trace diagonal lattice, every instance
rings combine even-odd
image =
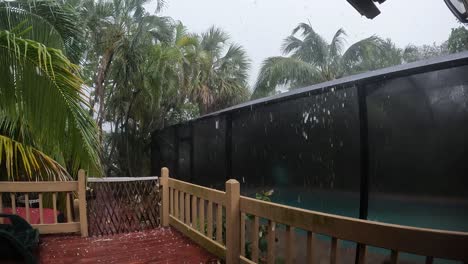
[[[88,179],[88,185],[89,189],[87,193],[88,220],[89,232],[90,236],[108,235],[138,231],[155,228],[159,226],[159,209],[160,205],[159,186],[158,181],[156,177],[146,177],[142,178],[118,178]]]

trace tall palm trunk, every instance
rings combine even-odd
[[[99,102],[98,114],[96,118],[99,130],[99,138],[102,142],[102,126],[104,118],[105,102],[105,89],[104,82],[105,82],[109,67],[112,62],[113,57],[114,53],[114,48],[110,46],[104,53],[103,57],[101,58],[95,83],[95,94],[94,99],[91,105],[91,109],[94,109],[95,104]]]

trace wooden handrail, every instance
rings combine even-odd
[[[391,259],[397,261],[399,252],[405,252],[426,256],[426,263],[432,263],[433,258],[439,258],[457,260],[468,262],[468,233],[421,228],[383,223],[324,213],[267,202],[239,195],[239,183],[233,179],[226,182],[226,193],[216,190],[169,178],[169,171],[163,167],[161,180],[163,201],[161,213],[161,218],[164,226],[170,225],[187,235],[209,251],[218,256],[226,259],[226,263],[257,263],[259,258],[258,241],[258,234],[260,218],[268,220],[268,245],[275,244],[275,228],[277,224],[286,225],[286,238],[287,242],[286,263],[294,263],[294,241],[295,227],[307,231],[306,255],[308,263],[312,263],[314,259],[314,234],[323,234],[331,237],[330,263],[339,263],[339,250],[340,240],[354,241],[363,245],[358,252],[358,263],[365,263],[366,253],[366,246],[375,246],[388,249],[392,252]],[[245,215],[253,215],[251,235],[252,250],[251,259],[247,259],[243,249],[245,241]],[[225,206],[226,218],[226,245],[223,245],[219,228],[223,224],[219,221],[222,216],[221,206]],[[267,258],[267,263],[274,263],[275,259],[274,247],[268,247]],[[216,217],[216,239],[213,239],[213,228],[212,223],[213,217]],[[216,216],[213,215],[213,204],[218,204]],[[203,210],[198,210],[198,199],[203,203]],[[201,226],[207,224],[207,233]],[[208,204],[206,213],[205,211],[205,200]],[[205,212],[208,216],[205,223]],[[204,219],[201,224],[198,219]],[[177,214],[180,207],[181,214]]]
[[[62,233],[69,233],[80,232],[83,237],[88,236],[88,232],[86,212],[86,178],[84,170],[80,170],[78,174],[78,181],[60,182],[47,181],[45,182],[0,182],[0,213],[4,210],[2,203],[2,193],[10,193],[11,205],[12,214],[16,214],[17,205],[16,202],[16,193],[25,193],[25,216],[27,221],[30,222],[31,218],[29,210],[30,208],[30,198],[29,193],[38,193],[39,213],[39,224],[32,224],[33,227],[38,229],[41,234]],[[44,209],[43,201],[44,193],[50,193],[52,196],[52,203],[54,218],[54,223],[44,223]],[[57,223],[57,203],[58,197],[57,193],[65,193],[66,203],[66,211],[62,213],[67,215],[67,223]],[[72,207],[70,196],[72,191],[78,193],[79,222],[74,222],[71,215]]]
[[[225,192],[189,183],[174,179],[170,178],[169,179],[169,188],[173,188],[186,193],[190,193],[200,198],[213,201],[219,204],[225,205]]]
[[[245,213],[254,215],[275,221],[287,225],[345,240],[348,240],[364,244],[422,255],[430,255],[435,257],[464,260],[468,262],[468,233],[464,232],[446,231],[389,224],[324,213],[292,207],[259,200],[246,197],[240,197],[240,210]]]

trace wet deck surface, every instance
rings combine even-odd
[[[198,263],[217,263],[217,258],[212,255],[176,230],[172,228],[160,228],[156,229],[139,232],[109,236],[84,238],[78,236],[64,235],[57,235],[41,236],[42,243],[40,244],[39,255],[40,263]]]

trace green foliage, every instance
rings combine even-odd
[[[421,60],[439,56],[446,54],[448,54],[447,46],[447,42],[440,45],[438,45],[434,43],[435,44],[429,45],[416,46],[411,44],[405,47],[406,48],[402,51],[401,55],[403,62],[407,63]]]
[[[4,136],[23,144],[38,148],[74,173],[81,167],[99,168],[99,153],[96,147],[97,140],[94,123],[83,107],[86,103],[81,86],[83,81],[77,76],[78,68],[67,59],[60,50],[46,47],[43,43],[25,39],[12,32],[3,29],[0,33],[0,58],[1,62],[0,71],[0,131]],[[7,169],[7,177],[12,178],[15,174],[17,179],[39,177],[34,172],[26,167],[27,159],[32,160],[33,156],[26,157],[22,155],[13,157],[15,159],[22,160],[24,167],[15,172]],[[46,176],[57,178],[68,177],[65,171],[52,168],[52,163],[40,163],[41,171],[47,172]],[[17,153],[12,149],[4,148],[4,152]],[[20,143],[7,146],[20,146]]]
[[[449,38],[447,42],[448,49],[450,53],[454,53],[463,51],[468,50],[468,30],[463,26],[461,26],[457,28],[452,28]]]
[[[346,33],[342,28],[337,31],[330,43],[313,30],[312,26],[306,23],[302,23],[292,30],[292,34],[285,39],[282,46],[284,57],[270,57],[263,62],[254,89],[253,98],[264,97],[275,93],[278,88],[292,89],[339,78],[344,76],[430,58],[445,54],[463,51],[468,48],[468,31],[464,26],[452,30],[448,41],[438,45],[437,44],[417,46],[411,44],[402,49],[398,48],[389,38],[385,40],[375,36],[368,37],[353,44],[344,50]]]
[[[271,57],[266,59],[262,66],[254,88],[253,98],[257,98],[272,94],[279,87],[284,87],[292,89],[309,85],[316,83],[334,79],[346,75],[362,72],[400,63],[399,61],[391,61],[392,55],[387,52],[390,41],[385,41],[375,36],[364,39],[352,45],[344,52],[344,47],[346,34],[343,29],[339,29],[329,44],[324,38],[314,31],[311,25],[306,23],[300,23],[284,41],[282,47],[283,54],[288,57]]]
[[[248,100],[247,76],[248,60],[242,47],[229,42],[227,34],[220,29],[212,27],[205,33],[198,35],[189,33],[182,23],[147,13],[139,2],[127,1],[119,2],[119,7],[113,2],[93,2],[85,1],[77,5],[82,7],[83,21],[89,21],[86,34],[90,37],[90,49],[84,63],[85,78],[94,96],[90,102],[91,108],[98,110],[95,118],[100,128],[106,123],[110,129],[101,131],[104,148],[103,159],[106,175],[120,175],[133,176],[149,174],[150,166],[150,153],[151,133],[168,125],[185,121],[206,113]]]

